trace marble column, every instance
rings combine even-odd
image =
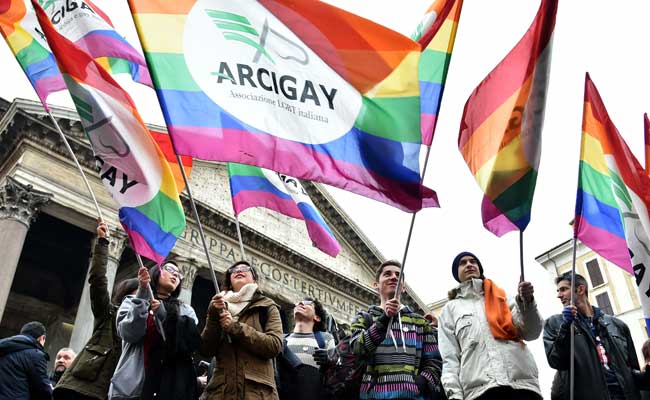
[[[176,260],[180,270],[184,277],[181,283],[181,292],[179,298],[187,304],[191,305],[192,291],[198,268],[192,261],[184,261]]]
[[[70,340],[69,346],[78,352],[83,348],[90,337],[91,337],[94,326],[94,318],[92,313],[88,279],[87,274],[74,324],[74,328]],[[127,244],[127,236],[122,230],[111,230],[108,238],[109,242],[106,277],[108,282],[108,291],[111,295],[121,255]]]
[[[0,242],[2,246],[2,257],[0,257],[0,321],[2,318],[15,274],[28,230],[40,208],[49,202],[53,195],[49,193],[34,190],[32,186],[23,184],[8,175],[5,186],[0,188]]]

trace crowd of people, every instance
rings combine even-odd
[[[111,300],[106,275],[108,241],[106,224],[100,223],[89,274],[90,293],[94,323],[93,334],[79,354],[68,348],[59,349],[51,373],[47,371],[49,357],[43,347],[47,338],[46,327],[38,321],[25,324],[18,335],[0,340],[0,399],[74,399],[247,400],[251,399],[310,400],[384,399],[515,400],[541,399],[548,390],[553,400],[570,399],[571,336],[574,340],[574,399],[579,400],[643,400],[650,398],[650,370],[639,365],[629,329],[622,321],[589,304],[587,281],[580,275],[568,273],[557,278],[557,296],[563,305],[562,312],[544,321],[538,311],[531,282],[520,282],[515,296],[509,296],[485,275],[480,259],[470,252],[460,253],[452,262],[452,275],[460,284],[449,292],[449,300],[437,319],[432,313],[422,316],[399,301],[400,262],[387,260],[377,268],[374,283],[380,302],[359,313],[350,326],[336,325],[317,299],[306,297],[294,304],[294,329],[283,333],[280,307],[259,289],[257,270],[246,261],[235,262],[226,272],[221,292],[211,298],[202,332],[194,309],[179,298],[183,275],[173,262],[138,271],[138,277],[119,282]],[[548,364],[557,371],[551,388],[539,388],[537,364],[525,342],[538,339],[542,333]],[[650,362],[650,340],[642,348],[646,364]]]

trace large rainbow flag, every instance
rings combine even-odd
[[[168,133],[154,130],[150,130],[149,132],[158,145],[169,165],[175,180],[178,192],[181,193],[185,188],[185,182],[182,175],[181,168],[184,169],[187,179],[189,180],[193,164],[191,156],[180,156],[181,162],[180,165],[174,151],[172,142]]]
[[[131,98],[93,58],[57,32],[36,0],[32,0],[40,24],[75,104],[85,131],[101,165],[100,178],[119,206],[119,217],[136,253],[161,263],[174,246],[177,238],[185,229],[185,219],[174,177],[164,155],[152,137],[138,113]]]
[[[39,2],[47,13],[50,20],[59,33],[73,42],[83,50],[95,58],[100,59],[100,64],[111,73],[130,73],[134,81],[141,83],[148,86],[152,86],[151,78],[148,71],[144,57],[120,34],[115,30],[111,20],[103,11],[89,0],[74,2],[67,0],[40,0]]]
[[[419,66],[419,76],[421,96],[421,120],[422,144],[431,145],[436,125],[450,61],[455,41],[463,0],[435,0],[429,9],[411,37],[422,45],[422,54]]]
[[[485,228],[498,236],[514,230],[524,231],[530,221],[532,204],[541,151],[541,138],[550,65],[552,37],[554,29],[558,0],[543,0],[532,24],[520,41],[510,52],[488,75],[473,92],[466,103],[461,123],[458,144],[459,149],[484,194],[482,205],[482,217]]]
[[[41,33],[32,8],[28,0],[0,0],[0,31],[35,90],[44,107],[48,110],[47,99],[50,94],[65,89],[65,84],[47,44]]]
[[[322,217],[299,181],[291,177],[258,167],[234,163],[228,163],[228,169],[233,207],[236,216],[245,210],[252,207],[264,207],[293,218],[304,220],[310,238],[315,246],[328,255],[335,257],[340,251],[340,246],[333,233]]]
[[[647,291],[650,286],[650,238],[650,178],[628,147],[610,118],[595,85],[586,74],[585,91],[578,185],[574,226],[574,236],[594,251],[612,263],[635,275],[647,326],[650,327],[650,298]]]
[[[160,0],[129,0],[130,6],[169,131],[179,153],[207,160],[235,162],[266,168],[302,179],[322,182],[369,197],[408,211],[437,205],[436,193],[420,184],[419,156],[421,144],[418,70],[420,46],[410,39],[377,24],[324,3],[312,0],[181,0],[172,2]]]

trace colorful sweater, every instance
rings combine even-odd
[[[442,366],[442,360],[438,349],[436,332],[424,318],[405,306],[400,310],[401,328],[398,317],[394,317],[391,328],[397,345],[396,349],[392,338],[387,334],[389,319],[379,306],[371,306],[368,311],[359,313],[351,327],[354,335],[358,337],[353,346],[354,353],[367,359],[367,369],[362,379],[360,399],[425,399],[420,393],[415,379],[419,375],[426,379],[429,393],[441,392],[440,378]],[[402,346],[405,340],[406,352]]]

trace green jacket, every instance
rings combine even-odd
[[[94,317],[94,325],[93,334],[82,351],[77,356],[70,367],[64,373],[54,391],[54,397],[63,396],[67,390],[97,399],[106,399],[111,379],[121,353],[121,341],[116,332],[115,324],[117,307],[111,303],[106,275],[106,270],[108,255],[108,240],[101,238],[96,241],[89,274],[91,306]]]
[[[260,399],[277,400],[278,396],[275,383],[273,360],[282,351],[282,327],[278,306],[270,299],[257,292],[249,305],[240,312],[238,320],[231,325],[226,335],[220,328],[218,317],[208,315],[202,337],[201,353],[208,357],[216,357],[216,369],[201,398],[205,400],[239,400]],[[266,318],[259,318],[264,313]]]

